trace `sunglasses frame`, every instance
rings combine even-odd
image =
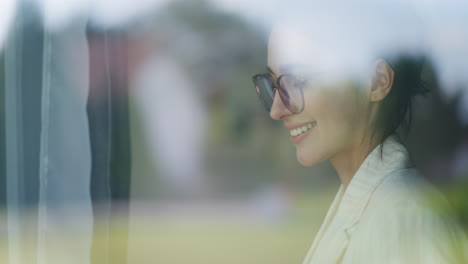
[[[271,98],[273,102],[276,91],[275,90],[279,91],[280,98],[284,106],[291,112],[295,114],[301,113],[303,111],[305,103],[304,100],[303,89],[301,86],[299,89],[301,100],[300,104],[300,109],[296,111],[292,109],[291,105],[285,103],[286,99],[282,96],[286,96],[283,94],[288,94],[288,92],[285,88],[281,86],[281,79],[288,76],[295,76],[288,73],[281,74],[277,79],[275,84],[273,76],[269,73],[265,73],[261,74],[257,74],[252,77],[255,87],[257,95],[267,111],[270,112],[273,104],[269,107],[267,106],[265,101],[259,91],[257,81],[262,78],[267,79],[269,83],[272,79],[273,98]]]

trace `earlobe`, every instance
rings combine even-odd
[[[375,64],[375,69],[372,80],[370,95],[370,102],[377,102],[383,100],[389,93],[392,88],[393,84],[394,76],[394,72],[390,65],[383,59],[378,59]]]

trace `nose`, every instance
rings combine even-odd
[[[275,94],[274,99],[270,112],[270,117],[275,120],[281,120],[285,118],[288,115],[292,114],[292,113],[284,104],[277,90],[275,90]]]

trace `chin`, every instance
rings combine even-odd
[[[309,167],[317,164],[321,162],[322,160],[315,157],[312,157],[314,156],[309,154],[298,152],[296,154],[298,162],[302,165],[306,167]]]

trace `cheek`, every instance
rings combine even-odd
[[[356,99],[356,95],[354,94],[336,90],[316,89],[312,90],[304,90],[305,107],[304,112],[308,120],[313,120],[317,121],[317,129],[313,135],[302,144],[297,146],[297,159],[299,163],[305,166],[310,166],[328,159],[337,153],[351,146],[355,142],[358,137],[363,118],[363,114]]]
[[[336,130],[334,127],[337,122],[329,122],[336,118],[333,99],[334,98],[329,96],[327,92],[322,90],[315,89],[313,90],[304,91],[305,106],[304,111],[304,116],[303,120],[315,120],[318,125],[313,129],[316,129],[310,137],[306,139],[303,143],[296,146],[296,157],[299,163],[304,166],[311,166],[316,164],[329,158],[330,151],[333,147],[330,143],[334,137],[330,135],[330,132]]]
[[[354,96],[346,93],[330,90],[322,89],[312,92],[304,93],[305,105],[305,111],[322,126],[338,126],[346,124],[346,123],[356,121],[359,111]]]
[[[343,145],[352,142],[360,126],[359,119],[359,112],[354,104],[350,104],[349,100],[337,100],[333,102],[333,105],[329,105],[327,113],[323,113],[323,132],[324,140],[330,145]]]
[[[362,112],[359,108],[354,95],[345,93],[339,93],[335,91],[321,91],[314,94],[309,94],[306,102],[306,106],[311,118],[317,121],[317,136],[318,142],[314,142],[321,153],[315,153],[305,148],[300,154],[304,154],[311,157],[317,155],[314,159],[321,161],[325,156],[329,156],[350,144],[354,139],[359,131],[363,119]],[[299,160],[306,158],[297,156]]]

